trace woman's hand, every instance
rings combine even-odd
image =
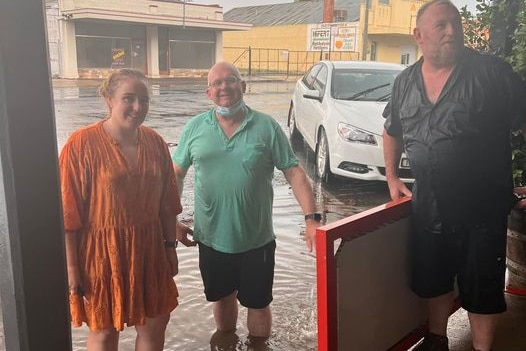
[[[84,296],[84,292],[80,276],[80,271],[78,267],[76,266],[70,266],[68,265],[67,269],[68,277],[68,281],[69,295],[75,295]]]
[[[172,271],[172,275],[173,277],[177,275],[178,273],[178,259],[177,252],[175,248],[165,247],[167,257],[171,266]]]

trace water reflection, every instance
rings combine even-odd
[[[232,351],[239,350],[242,345],[242,343],[239,337],[235,331],[229,332],[216,331],[212,336],[210,340],[210,351]]]

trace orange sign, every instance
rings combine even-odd
[[[113,50],[112,48],[112,67],[121,67],[125,66],[125,49],[114,48]]]

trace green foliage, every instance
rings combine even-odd
[[[464,25],[465,45],[479,51],[492,53],[500,56],[512,65],[513,68],[523,79],[526,78],[526,0],[477,0],[477,12],[474,16],[465,6],[460,10]],[[512,134],[511,142],[512,144],[512,165],[514,182],[516,186],[526,186],[526,142],[524,136],[521,132],[516,132]],[[505,37],[507,44],[503,50],[498,50],[491,46],[491,41],[484,35],[498,26],[506,33]]]
[[[492,51],[489,44],[488,28],[487,23],[478,19],[468,10],[466,5],[460,9],[461,16],[463,20],[464,28],[464,39],[465,45],[478,51],[483,52],[490,52]]]
[[[526,186],[526,143],[524,137],[521,132],[514,132],[512,135],[512,166],[513,178],[515,186]]]
[[[512,48],[511,53],[508,58],[508,61],[512,66],[523,78],[526,78],[526,7],[525,0],[523,0],[521,8],[517,15],[517,20],[518,26],[514,33],[513,38],[513,44]]]

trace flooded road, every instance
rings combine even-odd
[[[257,350],[307,351],[317,349],[316,288],[315,256],[306,250],[303,238],[304,222],[302,212],[281,172],[277,171],[275,177],[274,225],[277,240],[274,299],[271,305],[273,313],[273,333],[266,346]],[[180,305],[172,314],[167,330],[165,350],[181,350],[188,351],[211,350],[210,340],[215,328],[210,304],[205,299],[198,267],[198,252],[196,248],[179,247],[178,251],[180,264],[179,273],[175,278],[180,294]],[[212,106],[205,94],[205,81],[188,80],[185,84],[169,81],[153,85],[150,111],[145,124],[155,129],[170,143],[176,144],[183,127],[190,117],[206,110]],[[324,223],[328,223],[386,202],[389,197],[386,184],[381,182],[362,182],[342,180],[328,186],[314,180],[312,182],[319,211],[324,213]],[[105,106],[98,96],[96,87],[54,86],[57,139],[59,151],[72,131],[103,118],[105,114]],[[295,83],[287,81],[271,82],[248,82],[245,100],[250,107],[272,115],[288,134],[286,123],[291,93]],[[248,350],[246,343],[246,310],[241,307],[236,334],[231,336],[230,346],[214,346],[213,350]],[[192,224],[193,206],[193,174],[186,176],[182,201],[183,207],[182,221]],[[294,143],[293,147],[309,176],[313,177],[313,153],[300,141]],[[85,351],[86,327],[72,330],[74,350]],[[120,350],[133,351],[135,329],[129,328],[121,334]],[[0,351],[4,342],[0,336]]]

